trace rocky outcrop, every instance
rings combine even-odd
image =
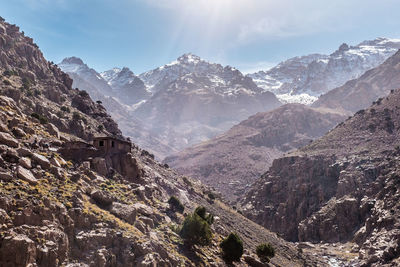
[[[252,187],[242,202],[243,210],[249,217],[290,240],[321,242],[341,242],[352,241],[357,243],[360,258],[365,266],[381,266],[385,264],[396,264],[399,259],[398,227],[400,214],[398,201],[400,197],[399,178],[399,148],[400,110],[398,104],[400,97],[400,90],[394,90],[389,96],[378,101],[368,109],[360,111],[319,139],[307,146],[285,157],[274,161],[271,168]]]

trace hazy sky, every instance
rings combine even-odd
[[[47,59],[57,63],[67,56],[79,56],[90,66],[101,71],[117,66],[127,66],[137,73],[143,72],[172,61],[183,53],[192,52],[207,60],[234,66],[246,72],[267,67],[293,56],[315,53],[332,53],[341,43],[356,44],[364,40],[379,37],[400,38],[400,0],[230,0],[0,0],[0,15],[9,22],[17,25],[37,42]]]

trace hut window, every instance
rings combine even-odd
[[[102,140],[100,141],[99,142],[99,146],[102,147],[104,146],[104,141]]]
[[[114,141],[111,142],[111,143],[112,148],[113,147],[115,146]]]

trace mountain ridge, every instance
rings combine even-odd
[[[364,41],[354,46],[350,46],[345,43],[330,55],[314,54],[306,56],[291,58],[266,71],[260,71],[249,75],[261,87],[276,93],[283,102],[292,101],[296,102],[301,101],[306,104],[310,104],[317,100],[318,96],[344,84],[346,81],[357,78],[368,70],[378,66],[395,53],[400,47],[400,39],[376,38],[377,39]]]

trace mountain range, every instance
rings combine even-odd
[[[222,133],[241,121],[258,112],[264,112],[282,105],[272,93],[283,103],[291,102],[309,104],[314,102],[322,95],[352,79],[359,78],[364,72],[378,66],[397,51],[400,47],[400,39],[378,38],[352,46],[343,43],[336,51],[329,55],[315,54],[291,58],[268,70],[246,75],[232,67],[208,62],[193,54],[184,54],[175,61],[150,71],[137,75],[127,68],[116,68],[100,73],[86,65],[81,59],[74,57],[64,59],[58,66],[73,78],[74,82],[73,86],[86,90],[94,99],[102,101],[103,104],[121,126],[123,132],[144,148],[155,154],[157,158],[162,159],[183,149],[210,139]],[[346,110],[340,110],[348,115]]]
[[[291,58],[266,71],[260,71],[249,75],[255,82],[259,86],[264,89],[275,93],[282,102],[293,102],[309,104],[317,100],[320,95],[342,85],[348,81],[357,78],[363,74],[368,70],[378,66],[400,49],[400,39],[379,38],[362,42],[354,46],[350,46],[344,43],[335,51],[331,55],[313,54]]]
[[[272,111],[257,114],[235,126],[225,133],[217,137],[169,156],[164,161],[182,173],[197,178],[219,190],[228,200],[232,201],[243,196],[248,186],[270,167],[273,161],[289,151],[307,145],[309,141],[320,137],[346,118],[354,113],[367,107],[373,102],[388,94],[393,90],[399,88],[400,80],[400,52],[397,52],[376,68],[369,70],[358,78],[347,82],[342,86],[334,89],[323,95],[315,102],[310,107],[298,104],[284,105]]]
[[[74,57],[65,59],[58,65],[74,79],[73,86],[86,90],[95,99],[102,101],[104,105],[122,126],[122,130],[143,147],[154,153],[157,157],[162,158],[185,147],[207,140],[228,129],[235,124],[257,112],[271,110],[281,104],[273,94],[258,87],[250,78],[243,75],[240,71],[228,66],[224,67],[219,64],[210,63],[192,54],[185,54],[172,63],[142,74],[138,78],[127,68],[119,69],[115,68],[109,71],[98,73],[90,68],[79,59]],[[136,98],[130,98],[127,92],[131,92]],[[130,119],[136,123],[129,123]]]

